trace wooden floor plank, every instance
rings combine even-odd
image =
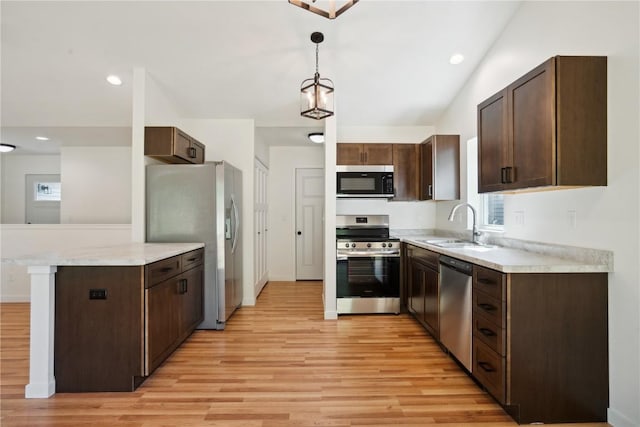
[[[28,381],[29,304],[0,304],[0,426],[50,426],[115,425],[128,427],[175,426],[272,427],[436,426],[445,427],[512,427],[516,425],[495,402],[457,366],[409,315],[362,315],[342,316],[336,321],[324,321],[321,282],[271,282],[265,288],[254,307],[243,307],[232,316],[224,331],[197,331],[134,393],[100,393],[56,394],[52,399],[24,399],[24,387]],[[604,427],[608,424],[574,424],[581,427]]]

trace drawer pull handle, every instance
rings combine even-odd
[[[484,371],[489,372],[495,372],[496,370],[496,369],[492,367],[493,366],[486,362],[478,362],[478,366],[482,368]]]
[[[165,273],[173,270],[173,267],[165,267],[160,270],[161,273]]]
[[[188,283],[187,279],[182,279],[178,281],[178,292],[179,294],[183,294],[187,293],[187,283]]]
[[[495,311],[496,309],[496,307],[490,304],[486,303],[480,303],[477,305],[486,311]]]
[[[486,285],[495,285],[496,283],[495,281],[488,279],[483,278],[479,278],[477,281],[478,283]]]
[[[188,262],[192,262],[197,260],[200,258],[198,257],[191,257],[193,258],[188,258],[187,260]]]
[[[485,336],[489,337],[496,336],[496,333],[493,331],[487,328],[479,328],[479,331]]]

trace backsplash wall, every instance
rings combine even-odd
[[[390,218],[390,229],[430,229],[435,228],[436,212],[436,203],[428,201],[414,202],[395,202],[384,199],[338,199],[336,202],[336,215],[358,215],[375,214],[380,215],[387,214]]]

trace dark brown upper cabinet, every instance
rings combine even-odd
[[[555,186],[560,187],[607,186],[607,58],[591,56],[556,56],[532,70],[499,92],[478,105],[478,166],[479,192],[510,191]]]
[[[145,155],[167,163],[190,164],[199,164],[204,163],[205,151],[205,146],[194,138],[179,129],[175,127],[145,127]]]
[[[393,144],[389,144],[355,143],[337,143],[337,165],[393,165]]]
[[[460,196],[460,150],[459,135],[432,135],[420,145],[420,177],[419,200],[458,200]]]
[[[419,144],[392,144],[393,150],[394,182],[395,194],[392,201],[413,201],[418,200],[419,172]]]

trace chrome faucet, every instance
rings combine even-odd
[[[483,234],[477,230],[477,224],[476,220],[477,214],[475,208],[471,204],[467,203],[460,203],[453,207],[448,217],[449,222],[454,220],[454,216],[459,207],[467,206],[471,210],[473,219],[472,234],[472,243],[479,243],[476,238]]]

